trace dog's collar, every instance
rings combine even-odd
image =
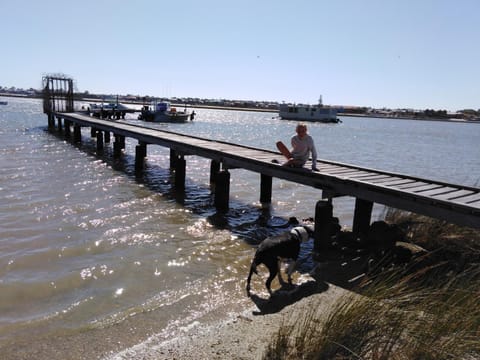
[[[302,227],[294,227],[290,232],[291,235],[296,237],[299,241],[304,242],[308,240],[309,238],[308,232]]]

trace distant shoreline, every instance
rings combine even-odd
[[[471,124],[480,124],[480,120],[476,120],[454,119],[450,118],[446,119],[442,118],[427,118],[411,117],[389,116],[384,116],[376,114],[339,113],[338,117],[348,117],[369,118],[409,120],[423,121],[445,122]],[[209,105],[191,104],[193,105],[178,103],[173,104],[173,106],[190,108],[209,109],[219,110],[242,111],[273,113],[279,113],[278,109],[253,108],[221,106],[215,105]],[[0,93],[0,96],[16,98],[32,98],[41,99],[41,97],[19,94]],[[95,102],[99,102],[99,100],[88,98],[81,98],[74,101]],[[136,105],[143,105],[143,103],[127,101],[121,101],[125,104]]]

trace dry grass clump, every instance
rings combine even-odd
[[[319,313],[320,305],[298,316],[294,322],[286,320],[265,354],[265,359],[399,359],[480,359],[480,268],[479,264],[480,244],[480,231],[457,227],[413,216],[403,221],[411,224],[410,228],[406,228],[410,239],[421,240],[421,246],[434,253],[435,260],[412,265],[397,270],[389,269],[369,281],[368,285],[345,297],[326,312]]]
[[[393,209],[388,209],[385,216],[387,222],[398,224],[405,232],[409,240],[431,252],[433,252],[437,262],[446,261],[457,264],[456,268],[461,270],[470,264],[480,263],[480,231],[469,227],[463,227],[443,221],[412,213]]]

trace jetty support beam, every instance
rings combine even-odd
[[[373,202],[365,200],[358,198],[356,198],[352,231],[355,236],[359,237],[367,234],[370,225],[371,217],[373,206]]]

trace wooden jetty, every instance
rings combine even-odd
[[[312,172],[306,169],[289,169],[271,161],[276,160],[281,164],[284,160],[280,153],[263,149],[143,127],[122,122],[99,119],[62,109],[48,112],[49,129],[63,131],[67,137],[72,137],[75,142],[81,142],[81,127],[91,128],[91,135],[97,137],[97,150],[102,150],[106,143],[110,143],[110,134],[114,135],[113,152],[114,156],[120,157],[125,146],[125,138],[132,138],[138,141],[135,156],[136,171],[142,172],[148,145],[157,145],[170,148],[170,165],[175,173],[175,187],[181,191],[185,186],[186,164],[186,157],[193,155],[211,159],[210,181],[215,185],[214,204],[219,211],[228,211],[229,189],[231,170],[240,168],[252,171],[260,174],[260,189],[259,194],[261,203],[270,203],[272,195],[272,178],[278,178],[312,187],[321,190],[315,211],[315,250],[321,250],[329,234],[333,209],[331,199],[340,196],[348,196],[356,198],[352,231],[358,235],[366,232],[370,224],[373,205],[375,203],[424,215],[469,227],[480,228],[480,189],[372,169],[323,160],[317,161],[318,172]],[[312,163],[307,163],[305,167],[310,168]]]

